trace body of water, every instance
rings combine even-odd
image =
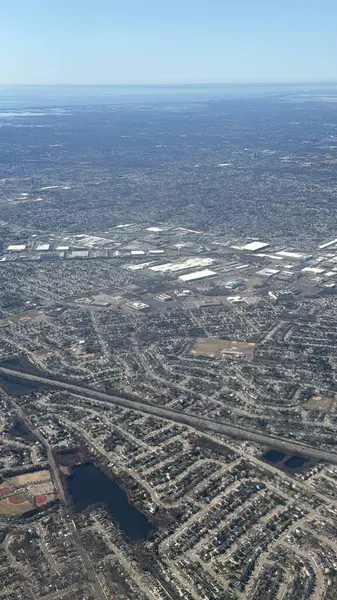
[[[263,458],[268,462],[274,464],[276,464],[280,462],[284,459],[286,455],[282,452],[277,450],[269,450],[264,454]]]
[[[295,472],[311,465],[311,461],[306,457],[298,455],[290,455],[284,452],[274,449],[266,451],[262,458],[269,463],[277,466],[285,470],[293,471]]]
[[[0,366],[7,368],[27,373],[34,375],[43,375],[43,372],[36,367],[27,357],[23,356],[17,356],[1,362]]]
[[[120,529],[130,540],[143,540],[148,537],[153,527],[144,514],[135,507],[129,503],[127,495],[124,490],[120,488],[114,480],[109,477],[93,464],[89,463],[72,467],[72,473],[68,478],[68,488],[73,502],[77,511],[81,511],[94,504],[103,504],[107,506],[113,520],[118,523]]]
[[[37,440],[36,439],[30,432],[22,421],[17,421],[12,427],[9,431],[10,435],[28,440],[33,441]]]
[[[9,378],[6,375],[0,374],[0,386],[4,389],[7,394],[15,396],[20,396],[37,391],[39,389],[43,386],[38,383],[31,382],[25,381],[22,379]]]
[[[289,469],[294,470],[300,469],[307,465],[308,461],[308,459],[302,456],[294,455],[293,455],[285,461],[283,466]]]
[[[337,89],[335,84],[283,84],[201,84],[179,85],[58,85],[18,85],[0,86],[0,110],[13,110],[13,116],[32,116],[29,110],[24,114],[16,113],[18,109],[27,109],[52,107],[56,108],[93,105],[163,102],[175,103],[185,101],[206,101],[236,98],[255,98],[271,96],[281,96],[285,94],[302,94],[311,93],[330,94]]]
[[[46,386],[36,382],[29,382],[14,376],[10,377],[0,373],[0,385],[9,395],[19,396],[33,392]],[[44,375],[44,373],[40,370],[24,356],[19,356],[7,360],[0,363],[0,366],[33,375]]]

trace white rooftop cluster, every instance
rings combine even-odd
[[[150,270],[157,272],[176,272],[193,268],[201,266],[201,267],[208,266],[214,263],[214,259],[208,258],[190,258],[183,261],[179,261],[167,263],[150,267]]]
[[[182,275],[179,276],[179,280],[186,282],[187,281],[191,281],[200,279],[216,275],[217,274],[216,272],[209,269],[205,269],[200,271],[199,271]]]

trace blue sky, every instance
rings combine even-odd
[[[337,81],[337,0],[107,0],[3,0],[0,13],[0,84],[25,83],[43,84],[166,83],[220,82],[280,82]]]

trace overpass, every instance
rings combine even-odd
[[[313,446],[294,440],[249,429],[224,422],[216,421],[212,419],[145,402],[140,400],[133,400],[105,393],[93,388],[71,383],[58,379],[52,379],[6,368],[0,366],[0,373],[9,379],[18,379],[39,384],[57,390],[63,390],[75,395],[106,403],[110,403],[128,409],[162,418],[168,421],[179,423],[193,428],[198,431],[203,432],[209,431],[238,439],[250,441],[265,446],[279,449],[288,453],[300,454],[317,461],[323,461],[337,464],[337,452],[322,450]]]

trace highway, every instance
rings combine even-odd
[[[95,400],[120,406],[128,409],[162,418],[166,420],[186,425],[202,432],[210,431],[222,434],[227,436],[250,441],[266,446],[279,449],[289,453],[301,454],[312,459],[337,464],[337,453],[321,450],[313,446],[278,436],[264,433],[225,423],[160,406],[138,400],[132,400],[117,396],[104,393],[92,388],[70,383],[57,379],[52,379],[6,368],[0,366],[0,372],[8,378],[34,382],[56,390],[65,390],[73,394]]]

